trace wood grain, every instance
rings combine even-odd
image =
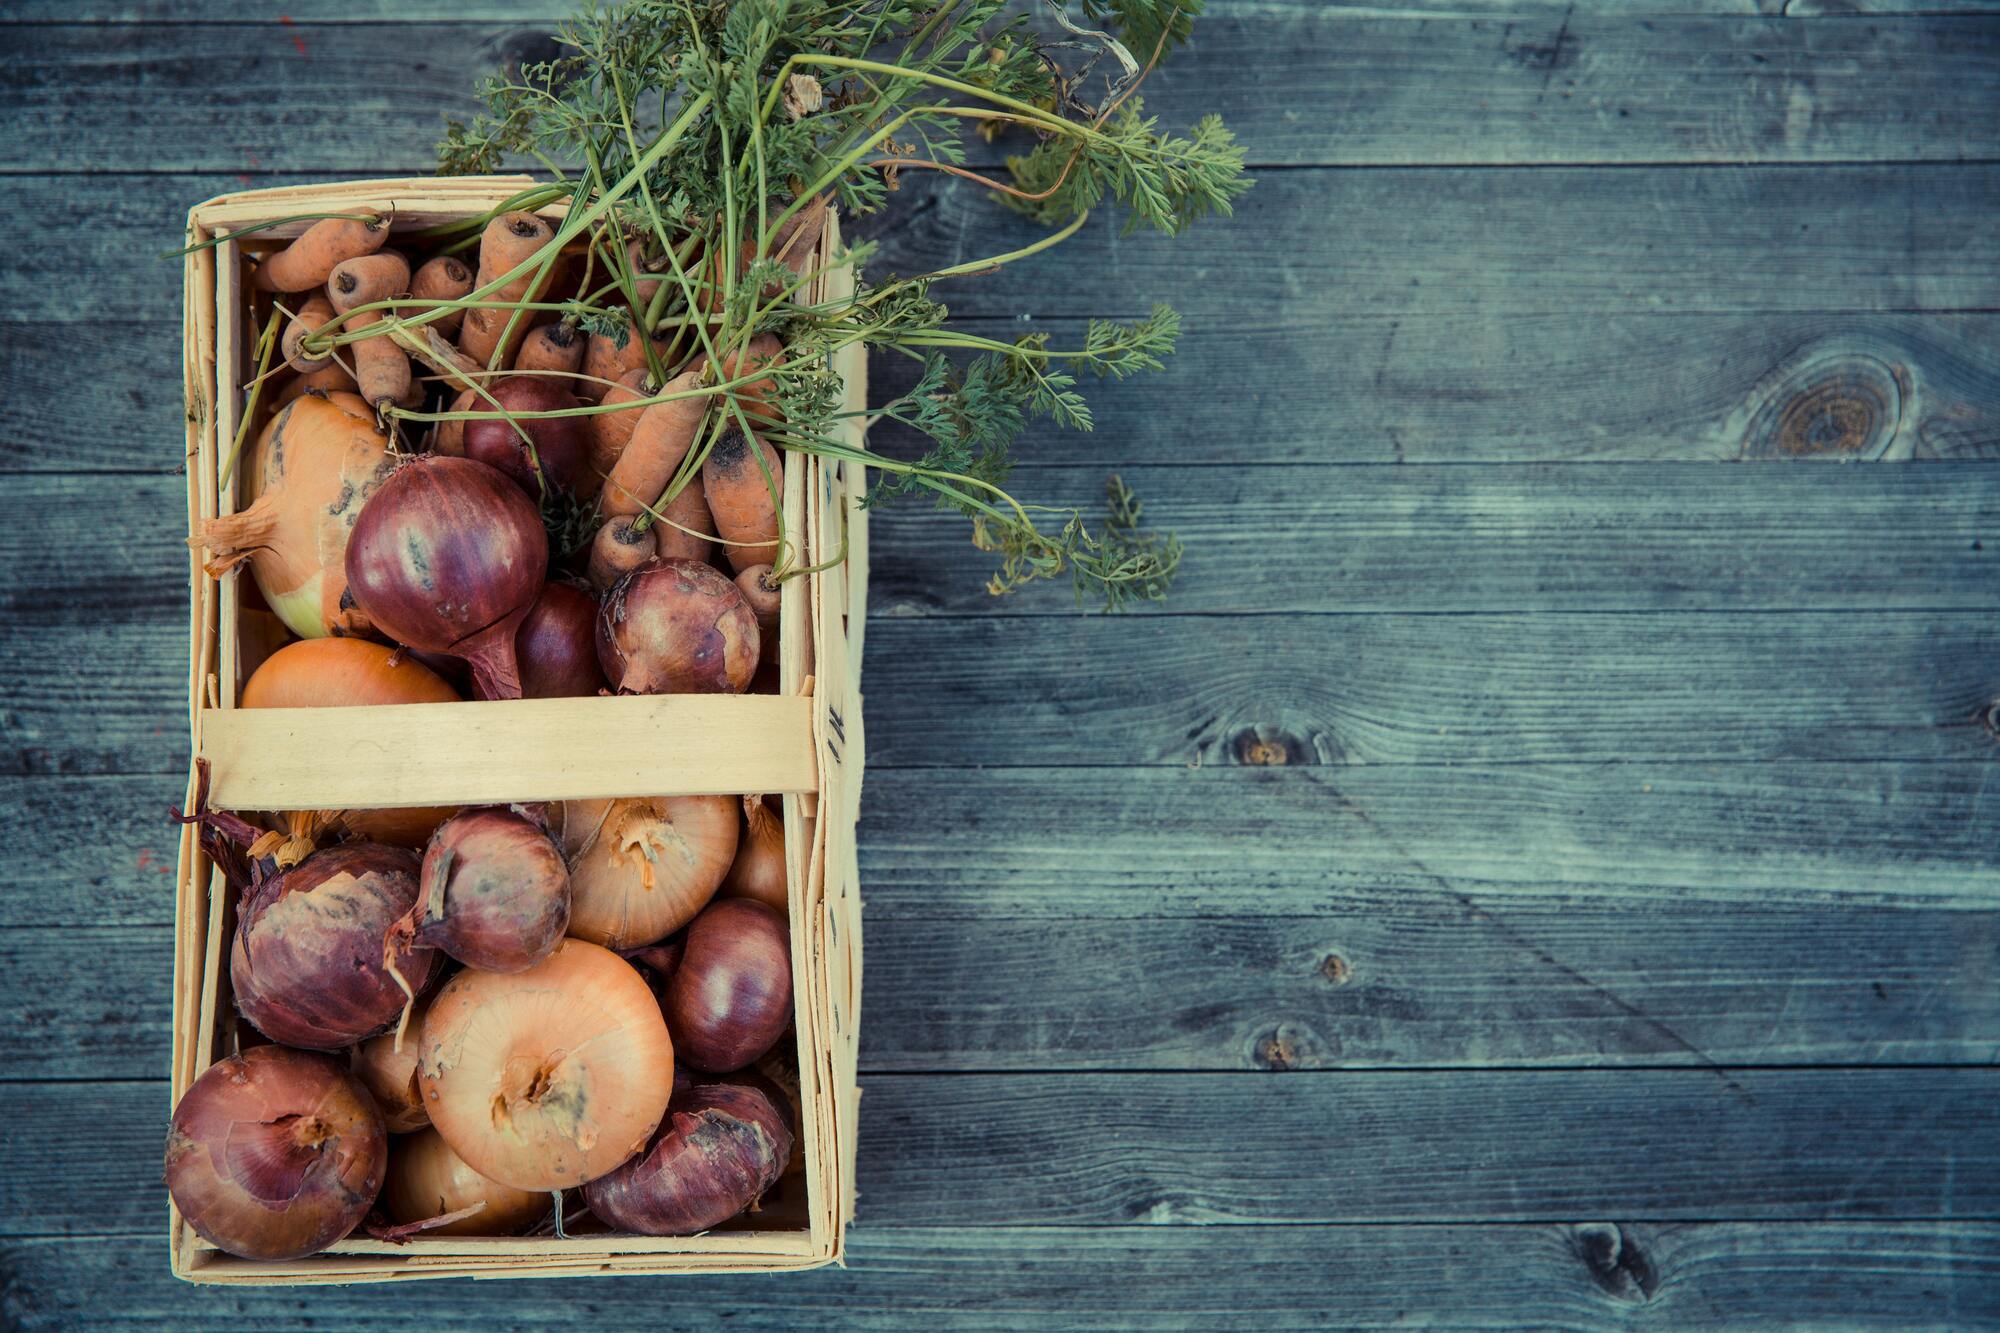
[[[1162,64],[1145,85],[1146,110],[1181,128],[1202,114],[1221,113],[1257,166],[1953,160],[1990,154],[1989,107],[2000,94],[2000,29],[1983,19],[1920,15],[1886,27],[1849,23],[1800,24],[1779,17],[1651,16],[1556,9],[1484,18],[1402,18],[1293,7],[1220,9],[1199,22],[1195,44]],[[249,22],[161,26],[45,25],[34,30],[34,60],[0,62],[0,116],[17,128],[0,146],[0,170],[74,171],[74,144],[95,143],[89,170],[256,171],[267,167],[371,175],[386,162],[428,164],[445,117],[470,118],[477,81],[503,65],[553,56],[548,22],[305,25],[270,18]],[[1012,145],[973,142],[976,162],[997,165]]]
[[[960,1225],[1148,1225],[1438,1221],[1567,1221],[1583,1218],[1770,1221],[1944,1220],[1993,1214],[2000,1202],[2000,1069],[1727,1069],[1442,1072],[1426,1073],[875,1075],[867,1080],[861,1129],[859,1225],[871,1228]],[[0,1108],[11,1131],[0,1143],[0,1236],[152,1232],[165,1210],[157,1156],[168,1108],[165,1082],[91,1084],[92,1132],[76,1134],[77,1084],[0,1083]]]
[[[1032,422],[1014,447],[1023,463],[1072,466],[1403,462],[1708,461],[1771,453],[1791,462],[2000,457],[2000,316],[1819,313],[1732,315],[1569,314],[1521,317],[1475,312],[1401,317],[1353,316],[1274,326],[1225,315],[1188,331],[1162,373],[1084,385],[1098,422],[1088,437]],[[173,468],[183,405],[145,380],[78,373],[78,365],[169,364],[178,354],[181,326],[166,321],[17,323],[0,320],[0,389],[11,405],[0,472],[98,472]],[[880,405],[911,388],[915,368],[903,357],[882,353],[871,359],[871,396]],[[870,436],[875,447],[902,456],[920,447],[910,431],[884,422]],[[1074,318],[1043,321],[1057,347],[1080,346],[1084,329]],[[1013,321],[966,321],[973,331],[1012,336]]]
[[[741,1328],[791,1330],[805,1325],[887,1329],[1069,1326],[1267,1329],[1279,1324],[1386,1325],[1418,1318],[1471,1324],[1589,1327],[1628,1323],[1667,1328],[1721,1322],[1767,1308],[1801,1323],[1895,1326],[1920,1311],[1968,1326],[2000,1320],[2000,1227],[1990,1223],[1645,1223],[1598,1221],[1572,1225],[1321,1227],[854,1228],[849,1241],[850,1267],[773,1277],[712,1276],[674,1286],[675,1310]],[[512,1281],[498,1287],[426,1282],[313,1293],[236,1288],[221,1296],[170,1279],[161,1238],[151,1228],[136,1239],[19,1240],[0,1246],[0,1283],[15,1328],[187,1326],[209,1320],[223,1303],[233,1318],[271,1332],[324,1328],[330,1310],[361,1323],[409,1322],[440,1330],[490,1330],[497,1310],[524,1325],[560,1324],[587,1315],[620,1326],[659,1320],[661,1284],[658,1280]]]
[[[1974,14],[1995,13],[1993,0],[1567,0],[1339,0],[1206,0],[1201,34],[1225,19],[1280,21],[1323,17],[1331,11],[1360,19],[1396,16],[1431,19],[1572,10],[1579,14],[1635,17],[1708,15],[1786,18]],[[439,0],[405,4],[402,0],[287,0],[242,6],[241,21],[249,23],[292,21],[295,25],[401,25],[439,22],[553,24],[569,17],[574,10],[562,0],[482,0],[458,5]],[[53,22],[107,24],[201,21],[211,13],[194,0],[97,0],[71,5],[57,0],[21,0],[0,19],[0,25]]]
[[[1106,217],[1065,243],[1060,263],[1030,261],[937,288],[956,316],[1051,318],[1143,315],[1157,299],[1173,302],[1195,327],[1288,326],[1357,315],[1630,313],[1991,310],[2000,307],[2000,269],[1989,261],[2000,240],[2000,164],[1842,166],[1493,170],[1458,168],[1291,170],[1271,173],[1243,198],[1232,222],[1209,221],[1178,238],[1124,234]],[[39,266],[0,270],[0,320],[81,322],[102,315],[89,284],[47,282],[45,273],[117,271],[129,277],[124,308],[170,319],[181,297],[174,265],[139,260],[175,248],[188,204],[247,183],[232,175],[23,176],[13,188],[18,207],[44,221]],[[884,247],[877,273],[917,273],[1018,248],[1040,238],[1033,226],[993,206],[979,189],[906,180],[894,217],[873,227]],[[257,184],[291,183],[290,176],[250,177]],[[1283,245],[1254,246],[1257,238],[1284,237]],[[381,162],[381,173],[419,164]]]

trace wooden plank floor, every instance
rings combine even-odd
[[[219,1326],[882,1326],[1533,1324],[1993,1326],[2000,1314],[2000,174],[2000,7],[1989,0],[1593,0],[1547,4],[1212,0],[1196,45],[1148,91],[1165,120],[1224,109],[1260,177],[1237,215],[1171,244],[1092,227],[1050,265],[963,284],[946,299],[973,323],[1055,327],[1173,300],[1190,332],[1167,373],[1099,390],[1096,434],[1026,438],[1023,490],[1075,501],[1117,469],[1191,548],[1177,599],[1121,622],[1080,617],[1061,589],[993,603],[955,526],[919,508],[879,512],[866,682],[872,755],[861,833],[868,944],[860,1210],[848,1269],[785,1277],[217,1292],[172,1281],[162,1233],[173,830],[183,755],[178,269],[166,262],[187,203],[229,187],[425,170],[439,123],[492,61],[546,50],[551,0],[305,0],[226,13],[186,0],[22,0],[0,17],[0,168],[34,237],[0,273],[0,814],[0,1317],[10,1327]],[[1028,233],[972,192],[917,181],[877,234],[886,270],[910,271],[1012,247]]]

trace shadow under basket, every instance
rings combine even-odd
[[[309,1259],[275,1262],[238,1260],[204,1241],[173,1211],[170,1244],[173,1273],[192,1282],[283,1285],[396,1281],[450,1276],[503,1277],[777,1271],[839,1262],[854,1201],[860,941],[854,836],[864,755],[858,682],[865,609],[867,534],[861,467],[793,453],[783,479],[786,539],[803,564],[827,568],[783,584],[776,694],[630,697],[421,704],[359,708],[242,710],[236,706],[250,648],[240,625],[244,575],[209,576],[198,551],[191,553],[190,804],[196,799],[195,759],[208,762],[210,807],[235,811],[437,806],[643,795],[762,793],[782,796],[804,1174],[783,1181],[763,1209],[707,1234],[677,1238],[622,1235],[418,1238],[399,1244],[350,1238]],[[207,518],[236,511],[237,486],[221,478],[255,365],[255,342],[269,301],[250,286],[251,260],[311,225],[303,220],[227,240],[187,256],[184,327],[189,535]],[[227,974],[232,895],[188,827],[178,853],[171,1084],[175,1102],[214,1060],[230,1053],[235,1020]],[[534,183],[527,176],[378,180],[260,190],[219,196],[190,210],[189,242],[204,242],[297,214],[384,210],[402,233],[485,213]],[[859,443],[866,357],[857,346],[838,355],[853,442]],[[817,300],[851,292],[851,270],[822,270]],[[821,259],[838,246],[838,219],[828,218]]]

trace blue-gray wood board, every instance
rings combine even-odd
[[[0,22],[0,157],[23,233],[0,277],[0,569],[0,811],[0,1315],[10,1327],[163,1326],[878,1325],[1536,1323],[1993,1325],[2000,1305],[2000,682],[2000,10],[1982,0],[1585,0],[1581,4],[1211,2],[1196,41],[1147,90],[1166,122],[1222,109],[1261,178],[1236,215],[1171,243],[1093,226],[1053,261],[962,284],[948,299],[974,325],[1054,329],[1173,301],[1189,332],[1166,373],[1097,388],[1094,435],[1028,434],[1022,492],[1084,502],[1117,470],[1190,548],[1176,600],[1123,621],[1083,618],[1060,588],[994,602],[956,523],[917,507],[878,511],[866,683],[872,755],[861,837],[868,943],[860,1209],[847,1270],[779,1277],[217,1292],[174,1283],[163,1250],[172,828],[184,757],[178,267],[164,262],[189,202],[232,187],[425,170],[440,121],[494,61],[546,51],[551,0],[304,0],[227,15],[189,0],[22,0]],[[906,272],[1013,248],[1031,233],[966,187],[907,179],[878,267]]]

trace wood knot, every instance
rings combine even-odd
[[[1255,727],[1237,733],[1232,742],[1235,755],[1241,764],[1256,766],[1284,766],[1312,763],[1312,752],[1297,738],[1275,728]]]
[[[2000,699],[1996,699],[1980,711],[1980,724],[1990,737],[2000,741]]]
[[[1322,960],[1318,969],[1319,973],[1327,982],[1336,987],[1345,985],[1351,980],[1352,972],[1346,960],[1336,953],[1329,952]]]
[[[1572,1231],[1572,1249],[1588,1270],[1595,1284],[1614,1299],[1635,1304],[1649,1301],[1658,1286],[1658,1277],[1650,1261],[1638,1246],[1634,1237],[1615,1224],[1583,1224]]]
[[[1284,1072],[1304,1068],[1322,1067],[1328,1063],[1328,1053],[1318,1035],[1309,1028],[1290,1023],[1281,1023],[1263,1033],[1251,1044],[1251,1062],[1258,1068],[1273,1072]]]
[[[1760,385],[1744,430],[1740,456],[1749,459],[1825,459],[1837,461],[1878,459],[1887,454],[1899,435],[1906,408],[1907,374],[1871,355],[1824,349],[1782,369]]]

